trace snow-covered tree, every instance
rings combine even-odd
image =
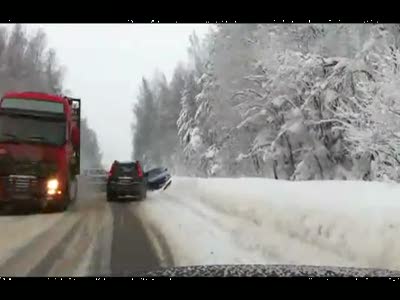
[[[167,98],[161,99],[162,103],[161,108],[162,117],[161,118],[161,131],[164,138],[163,156],[162,163],[171,169],[174,174],[181,174],[185,173],[185,167],[182,161],[184,157],[180,146],[177,121],[182,108],[181,107],[181,101],[182,95],[185,85],[186,70],[182,64],[178,64],[175,70],[168,88]]]
[[[204,176],[260,176],[281,179],[301,180],[324,179],[359,179],[368,180],[385,178],[400,179],[397,171],[399,160],[396,149],[398,143],[400,107],[397,99],[399,82],[398,75],[400,32],[398,24],[373,25],[369,24],[230,24],[217,26],[201,41],[195,34],[190,37],[189,56],[189,66],[173,93],[181,95],[178,115],[175,105],[168,106],[178,98],[172,95],[172,84],[159,101],[163,108],[158,118],[169,124],[175,119],[179,149],[168,150],[183,156],[188,175]],[[172,141],[173,129],[165,140]]]
[[[336,116],[342,121],[337,123],[336,127],[342,131],[348,151],[354,159],[361,160],[361,166],[364,171],[366,178],[379,179],[387,178],[396,180],[400,179],[398,169],[400,165],[400,157],[397,148],[400,141],[400,101],[398,97],[400,91],[399,87],[400,83],[398,61],[400,53],[396,46],[396,37],[385,25],[374,27],[369,40],[365,44],[363,49],[358,54],[357,59],[348,65],[348,81],[352,92],[347,98],[339,99],[341,103],[336,110]]]
[[[86,168],[101,167],[102,155],[100,148],[98,144],[97,136],[95,131],[89,127],[88,120],[84,117],[81,122],[81,168],[85,169]]]
[[[184,79],[184,87],[182,91],[181,102],[181,108],[179,117],[176,122],[178,130],[178,135],[180,147],[183,155],[185,166],[186,164],[189,174],[193,175],[197,173],[196,165],[194,162],[194,155],[201,151],[201,138],[198,134],[198,129],[194,120],[197,109],[197,105],[195,99],[196,95],[200,92],[199,86],[197,84],[194,72],[187,72],[187,73]]]
[[[154,164],[158,163],[159,157],[154,157],[154,152],[150,152],[154,149],[152,144],[156,143],[158,119],[157,118],[157,105],[152,91],[147,80],[143,78],[138,98],[138,101],[134,108],[135,123],[131,126],[134,131],[133,146],[134,153],[132,158],[135,160],[139,160],[143,162],[144,167],[150,167]]]

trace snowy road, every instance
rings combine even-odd
[[[165,191],[150,193],[145,201],[128,203],[107,203],[103,193],[87,193],[79,198],[77,206],[65,213],[24,216],[0,216],[0,275],[34,276],[131,275],[139,271],[154,270],[160,267],[213,264],[300,264],[400,269],[400,243],[397,238],[400,234],[400,205],[398,201],[400,189],[397,185],[356,182],[299,182],[293,183],[261,179],[203,179],[175,178],[170,188]]]
[[[65,213],[40,215],[20,216],[9,216],[0,218],[0,225],[4,230],[0,234],[1,247],[0,256],[0,275],[5,276],[76,276],[99,275],[103,276],[116,275],[132,275],[134,272],[159,269],[160,263],[140,220],[128,207],[134,209],[139,203],[107,203],[104,194],[94,193],[89,196],[81,197],[75,207]]]

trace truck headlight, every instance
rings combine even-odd
[[[52,191],[54,193],[57,189],[59,185],[59,183],[57,179],[50,179],[49,181],[48,179],[47,186],[48,192]]]

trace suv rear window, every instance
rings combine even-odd
[[[136,163],[119,163],[121,164],[116,164],[116,168],[115,173],[116,176],[132,176],[136,177],[138,175],[137,172]]]

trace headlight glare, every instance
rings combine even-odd
[[[47,186],[48,190],[56,190],[58,188],[59,184],[58,180],[56,179],[50,179],[49,181],[48,179]]]

